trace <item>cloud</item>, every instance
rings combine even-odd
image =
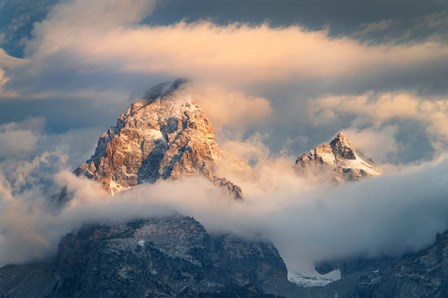
[[[395,24],[392,20],[382,20],[375,22],[361,25],[358,31],[353,34],[356,36],[364,36],[371,33],[375,33],[388,30],[389,29]]]
[[[103,191],[98,183],[74,176],[67,168],[67,159],[58,152],[29,153],[30,159],[0,164],[0,264],[15,262],[26,262],[54,254],[60,237],[87,222],[110,222],[142,217],[164,215],[177,212],[196,217],[211,232],[230,232],[248,238],[258,237],[273,241],[284,258],[290,270],[301,272],[311,272],[313,263],[319,261],[336,257],[393,255],[420,248],[430,243],[436,232],[442,231],[448,227],[445,215],[448,208],[445,198],[447,159],[442,157],[437,160],[388,172],[383,176],[359,182],[340,185],[324,184],[297,175],[294,170],[292,156],[273,154],[264,143],[263,135],[255,135],[249,139],[228,141],[223,144],[223,149],[251,163],[250,169],[221,168],[222,173],[244,188],[245,197],[244,202],[234,201],[204,178],[194,177],[173,181],[162,181],[153,185],[142,185],[112,197]],[[393,151],[393,138],[396,132],[394,126],[386,126],[378,130],[349,131],[360,145],[370,147],[368,139],[373,138],[382,143],[389,142]],[[55,185],[67,187],[75,196],[66,207],[56,212],[54,208],[49,208],[49,196],[55,193]],[[12,123],[3,126],[12,129],[38,129],[43,126],[42,120],[33,119],[19,123]],[[41,140],[57,144],[60,137],[43,135]]]
[[[0,177],[13,195],[33,189],[37,189],[44,192],[51,191],[55,184],[53,175],[57,172],[72,166],[78,165],[89,156],[85,153],[93,150],[99,132],[83,129],[73,130],[63,133],[56,133],[50,134],[45,132],[44,129],[46,122],[43,118],[34,117],[18,122],[11,122],[0,126]],[[86,142],[88,138],[92,138],[92,143]]]
[[[5,130],[0,133],[0,150],[1,154],[0,157],[3,158],[9,157],[12,155],[18,155],[34,151],[38,140],[38,136],[34,135],[31,131],[25,130],[21,130],[11,131]]]
[[[230,232],[247,238],[259,237],[273,241],[288,265],[289,271],[310,272],[314,262],[337,257],[394,255],[416,250],[432,242],[436,233],[448,228],[446,217],[448,205],[445,199],[445,189],[448,165],[446,158],[416,166],[406,168],[399,172],[391,172],[382,177],[340,185],[322,184],[313,186],[295,174],[290,164],[284,163],[283,159],[269,156],[256,165],[257,170],[251,180],[242,181],[246,198],[243,202],[231,200],[228,196],[205,179],[196,177],[139,186],[131,190],[111,197],[103,191],[98,183],[77,177],[65,170],[56,174],[56,181],[61,185],[67,185],[69,190],[75,194],[74,198],[61,212],[47,211],[44,196],[37,188],[13,195],[5,186],[1,191],[0,250],[0,263],[27,261],[54,253],[61,236],[87,222],[113,222],[143,217],[164,215],[177,212],[194,216],[211,232]]]
[[[13,91],[6,92],[3,87],[8,83],[10,79],[7,74],[7,70],[24,64],[26,61],[25,59],[21,59],[15,58],[9,55],[1,48],[0,49],[0,98],[6,96],[10,96],[10,97],[14,96],[17,92]],[[0,42],[2,37],[0,33]]]
[[[195,22],[205,19],[209,19],[218,24],[225,24],[236,22],[258,24],[268,21],[275,27],[285,27],[295,24],[301,24],[305,27],[313,29],[329,28],[331,36],[345,36],[357,31],[359,27],[366,24],[377,23],[385,19],[401,25],[383,33],[389,37],[402,38],[408,42],[412,42],[430,34],[435,30],[425,32],[414,25],[421,23],[422,16],[448,11],[448,7],[446,1],[432,0],[425,1],[413,0],[401,0],[387,1],[383,0],[371,2],[357,2],[349,0],[341,0],[336,2],[331,0],[321,0],[317,3],[306,0],[286,0],[281,2],[273,0],[258,0],[256,7],[251,0],[215,0],[212,5],[200,0],[177,0],[166,2],[159,6],[152,16],[151,23],[162,24],[170,24],[185,20],[189,22]],[[439,27],[436,32],[446,36],[445,32],[442,32],[444,27]],[[367,40],[372,41],[371,37]]]
[[[0,69],[0,94],[3,94],[4,93],[3,89],[3,85],[4,85],[8,82],[8,78],[6,76],[5,72],[1,67]]]
[[[396,138],[398,131],[398,127],[393,125],[381,127],[380,129],[369,128],[357,130],[358,129],[352,129],[344,130],[356,148],[368,157],[373,159],[375,162],[379,163],[387,161],[389,156],[398,153],[399,147]]]
[[[7,54],[4,50],[0,48],[0,67],[7,68],[17,67],[17,66],[22,64],[26,62],[26,60],[13,57]]]
[[[448,100],[445,98],[429,98],[421,97],[409,92],[398,92],[396,93],[368,93],[356,96],[330,96],[319,98],[311,108],[310,111],[313,116],[315,121],[320,122],[332,121],[336,118],[346,115],[351,115],[355,117],[353,123],[355,126],[372,125],[377,128],[397,120],[413,120],[422,123],[426,128],[427,135],[431,138],[433,146],[437,149],[445,150],[445,145],[448,141]]]
[[[165,26],[140,25],[141,20],[150,15],[154,5],[153,1],[94,1],[77,0],[57,4],[50,11],[46,19],[35,24],[32,37],[26,44],[26,57],[30,60],[26,66],[18,67],[7,75],[13,78],[7,87],[29,92],[26,96],[53,91],[56,85],[43,82],[54,79],[57,75],[72,79],[75,74],[91,75],[96,73],[97,80],[83,82],[85,89],[104,89],[106,86],[91,86],[101,78],[111,74],[172,77],[189,77],[199,81],[241,88],[251,86],[275,85],[279,83],[298,84],[304,86],[319,83],[321,88],[337,89],[352,86],[355,82],[365,88],[395,79],[396,83],[409,85],[408,81],[418,82],[425,85],[432,84],[429,78],[440,77],[440,66],[446,66],[448,48],[445,43],[429,40],[411,44],[393,43],[368,45],[348,37],[331,37],[326,30],[310,31],[298,25],[283,27],[273,27],[267,24],[253,25],[239,24],[217,25],[207,21],[192,23],[182,22]],[[26,83],[34,80],[38,82],[27,87]]]
[[[44,119],[40,118],[31,118],[20,122],[14,122],[2,125],[0,125],[0,160],[7,158],[18,157],[35,151],[40,137],[40,133],[45,124]]]
[[[206,116],[210,118],[214,127],[220,129],[224,127],[232,129],[242,129],[249,125],[253,125],[266,120],[272,112],[269,100],[261,97],[248,95],[241,91],[234,91],[223,88],[219,86],[214,86],[197,84],[193,88],[193,93],[194,101],[201,106],[204,111]]]
[[[445,45],[430,41],[413,45],[384,45],[368,46],[347,38],[331,39],[326,31],[307,31],[297,26],[277,29],[264,25],[253,27],[245,25],[230,25],[221,27],[207,22],[192,24],[181,23],[164,27],[118,27],[98,32],[87,27],[77,27],[74,34],[67,34],[66,27],[53,24],[47,30],[43,28],[37,35],[34,43],[29,46],[33,57],[40,59],[60,53],[66,56],[75,54],[76,60],[95,65],[106,65],[118,71],[144,73],[158,73],[177,76],[191,76],[204,80],[225,81],[238,84],[272,81],[288,81],[293,78],[306,81],[315,79],[332,80],[342,77],[353,79],[362,72],[364,77],[381,74],[388,75],[387,70],[394,69],[400,71],[402,75],[411,68],[444,61],[448,54],[448,49]]]
[[[42,196],[37,191],[33,192],[34,200],[26,200],[26,194],[23,199],[6,192],[4,185],[0,190],[0,198],[1,212],[0,225],[2,232],[0,235],[0,253],[3,264],[11,262],[11,264],[23,259],[25,255],[28,260],[44,256],[51,249],[48,240],[44,235],[39,232],[37,223],[40,216],[47,216],[46,212],[42,208]]]
[[[35,24],[33,31],[34,39],[28,42],[26,51],[30,52],[34,55],[47,55],[56,52],[65,47],[73,45],[76,36],[83,37],[87,31],[95,34],[99,34],[104,33],[118,26],[127,26],[138,23],[142,18],[148,15],[151,11],[154,1],[140,0],[130,0],[120,1],[116,0],[108,1],[97,1],[93,2],[85,0],[75,0],[68,2],[62,2],[55,5],[49,12],[46,19],[39,23]]]

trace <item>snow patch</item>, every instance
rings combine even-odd
[[[154,129],[150,129],[146,131],[146,135],[150,137],[151,139],[155,140],[159,139],[163,139],[163,135],[161,131],[159,130]]]
[[[110,180],[110,188],[109,186],[112,195],[114,195],[116,193],[130,189],[130,187],[125,187],[113,180]]]
[[[334,165],[336,162],[336,160],[334,155],[331,151],[330,153],[324,152],[320,152],[319,155],[322,159],[324,163],[331,165]]]
[[[318,274],[309,276],[296,272],[288,272],[288,281],[292,282],[301,287],[322,287],[327,285],[340,279],[341,279],[341,274],[339,270],[335,270],[324,275],[320,275]]]
[[[380,174],[380,172],[367,162],[363,160],[360,156],[355,153],[355,159],[353,160],[347,160],[345,163],[345,167],[355,169],[363,170],[370,175],[375,176],[381,175]]]

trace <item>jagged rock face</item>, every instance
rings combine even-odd
[[[227,235],[210,235],[200,223],[190,217],[180,216],[161,217],[114,224],[84,226],[77,234],[69,234],[61,240],[56,258],[51,264],[38,266],[26,267],[22,271],[9,268],[0,268],[0,276],[5,277],[9,271],[11,282],[3,284],[4,278],[0,278],[0,296],[11,292],[10,297],[201,297],[211,297],[218,292],[243,289],[251,294],[259,294],[263,292],[263,284],[271,282],[286,281],[287,271],[285,264],[274,246],[269,243],[244,240]]]
[[[329,173],[331,178],[337,182],[350,181],[356,181],[367,177],[380,175],[379,171],[375,166],[372,161],[362,157],[362,154],[356,152],[353,146],[346,136],[346,135],[341,132],[328,144],[319,145],[308,154],[304,153],[299,156],[296,161],[296,169],[301,174],[309,174],[313,175],[325,173]]]
[[[438,236],[435,244],[417,253],[406,256],[401,260],[397,262],[393,268],[385,271],[377,270],[361,278],[355,291],[353,297],[437,297],[448,297],[448,231],[443,234]]]
[[[182,176],[202,174],[215,184],[226,189],[236,198],[242,198],[241,188],[224,178],[215,176],[216,163],[221,159],[221,154],[217,145],[211,123],[205,116],[199,106],[191,103],[185,80],[177,80],[155,86],[141,99],[131,105],[126,112],[119,116],[117,124],[101,135],[94,155],[85,163],[75,170],[76,174],[100,181],[105,189],[113,193],[128,189],[141,183],[153,183],[159,179],[176,179]]]

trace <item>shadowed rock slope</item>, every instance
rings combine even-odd
[[[17,266],[12,265],[0,268],[0,297],[214,297],[224,292],[232,296],[240,292],[241,297],[271,297],[263,292],[264,285],[270,283],[287,283],[287,272],[285,264],[273,244],[255,241],[248,241],[227,235],[210,235],[201,224],[192,218],[178,215],[160,218],[156,218],[106,225],[94,225],[84,226],[75,234],[68,234],[61,240],[56,258],[44,262]]]
[[[357,285],[356,289],[351,297],[437,297],[448,297],[448,231],[440,235],[438,233],[436,241],[433,245],[414,254],[407,255],[397,262],[387,270],[375,270],[361,277]]]

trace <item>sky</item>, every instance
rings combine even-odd
[[[273,152],[285,152],[295,155],[331,138],[339,130],[352,130],[355,137],[381,140],[389,138],[386,157],[377,161],[398,164],[430,160],[446,148],[448,133],[444,128],[448,70],[448,53],[446,27],[448,10],[446,1],[372,1],[367,3],[356,1],[229,1],[179,0],[155,1],[102,1],[92,4],[88,1],[19,0],[0,1],[0,123],[4,124],[39,117],[45,120],[44,132],[52,134],[85,131],[83,143],[94,146],[97,136],[109,126],[128,105],[155,84],[178,77],[189,77],[199,85],[213,88],[251,98],[263,99],[271,108],[263,120],[231,124],[232,133],[246,139],[255,133],[263,135],[266,143]],[[224,112],[234,110],[234,104],[222,104]],[[368,102],[369,110],[360,108],[364,101]],[[212,98],[206,105],[214,105]],[[81,152],[92,148],[81,147]],[[73,165],[82,161],[76,158]]]
[[[118,115],[153,85],[180,77],[191,79],[197,91],[197,100],[212,122],[220,145],[230,150],[252,152],[249,157],[258,156],[260,171],[271,165],[272,176],[259,176],[260,180],[278,190],[279,208],[286,205],[304,216],[310,211],[329,222],[308,219],[310,230],[296,236],[330,248],[329,240],[340,243],[335,250],[340,256],[355,252],[342,244],[346,239],[329,239],[327,224],[345,230],[348,224],[333,215],[338,206],[352,206],[344,209],[351,219],[360,221],[358,212],[367,212],[371,206],[377,212],[351,236],[358,237],[369,227],[380,225],[356,252],[390,253],[396,238],[406,245],[402,250],[427,244],[435,231],[445,229],[446,223],[438,211],[446,209],[444,198],[445,157],[448,149],[448,34],[448,2],[440,0],[383,0],[379,1],[333,0],[258,0],[111,0],[107,1],[69,0],[0,0],[0,191],[4,202],[3,213],[22,214],[16,218],[27,218],[22,213],[31,197],[40,197],[61,173],[72,170],[92,154],[100,134],[116,122]],[[346,131],[354,145],[392,175],[374,181],[341,189],[304,192],[290,185],[304,185],[287,175],[284,183],[278,183],[287,163],[293,163],[297,155],[329,140],[340,130]],[[52,245],[65,230],[54,232],[32,222],[16,225],[30,232],[27,241]],[[268,215],[279,219],[261,227],[275,235],[288,224],[280,220],[285,213],[258,212],[264,216],[249,216],[246,210],[242,212],[258,224]],[[305,257],[314,259],[333,256],[329,250],[310,256],[317,249],[314,245],[303,248]],[[296,203],[294,197],[304,197],[306,202],[318,196],[326,208],[316,208],[314,204]],[[396,203],[386,218],[377,217],[392,199]],[[208,223],[205,211],[185,207]],[[397,183],[394,195],[378,189]],[[338,204],[328,200],[338,194],[349,199]],[[12,244],[25,240],[3,235],[4,242]],[[282,251],[288,251],[283,239],[291,239],[286,232],[284,238],[277,239]],[[396,224],[406,232],[400,239],[400,230],[385,231]],[[365,205],[356,201],[361,192],[366,193]],[[255,188],[249,197],[255,200],[260,193]],[[410,214],[418,219],[412,224],[406,221]],[[428,197],[425,205],[421,202],[424,191]],[[27,259],[20,253],[16,260]],[[31,226],[38,226],[43,230],[35,231]],[[417,235],[415,242],[406,241]],[[286,218],[296,218],[288,212]],[[11,256],[4,252],[3,259]]]

